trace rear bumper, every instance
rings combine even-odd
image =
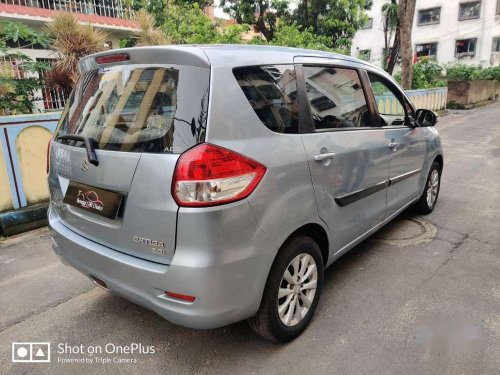
[[[192,328],[208,329],[223,326],[253,316],[258,309],[268,272],[276,251],[270,250],[264,257],[261,251],[254,251],[255,243],[246,244],[240,249],[231,249],[231,255],[225,250],[212,251],[208,249],[184,249],[178,245],[175,255],[170,265],[155,263],[118,252],[88,239],[63,226],[54,210],[49,208],[49,223],[54,251],[64,263],[73,267],[89,277],[94,276],[104,281],[111,292],[156,312],[173,323]],[[195,301],[191,303],[170,298],[165,295],[165,290],[196,297]]]

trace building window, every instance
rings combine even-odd
[[[417,58],[426,57],[436,57],[437,53],[437,43],[427,43],[425,44],[417,44],[416,46],[416,50]]]
[[[459,13],[459,20],[461,20],[476,19],[480,17],[480,12],[481,2],[479,1],[475,1],[473,2],[462,3],[460,4]]]
[[[440,22],[440,15],[441,9],[442,8],[438,7],[437,8],[433,8],[421,10],[419,10],[418,15],[418,24],[419,26],[426,25],[439,24]]]
[[[373,18],[369,18],[365,24],[360,28],[362,29],[371,29],[373,26]]]
[[[497,0],[496,10],[496,14],[497,16],[500,15],[500,0]]]
[[[44,108],[46,110],[55,110],[64,108],[68,95],[60,89],[53,88],[46,84],[44,86],[41,91],[42,91],[42,96]],[[53,64],[56,60],[54,59],[40,58],[35,59],[39,62],[43,62],[53,66]],[[48,72],[44,72],[40,73],[42,80],[46,81]]]
[[[494,37],[493,39],[492,52],[500,52],[500,37]]]
[[[473,56],[475,55],[477,40],[476,38],[472,38],[474,39],[470,39],[458,40],[456,42],[456,49],[455,53],[456,57]]]
[[[20,79],[26,78],[24,72],[22,68],[22,62],[14,57],[8,55],[6,56],[0,56],[0,77],[4,77]]]
[[[359,60],[370,61],[371,57],[371,51],[370,49],[367,49],[363,50],[359,50],[358,55]]]

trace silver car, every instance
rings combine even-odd
[[[308,50],[255,46],[213,46],[146,47],[109,51],[86,57],[80,63],[80,76],[49,147],[48,169],[51,200],[49,218],[54,250],[64,263],[69,264],[109,291],[152,310],[173,323],[194,328],[215,328],[248,318],[254,331],[275,342],[286,342],[298,336],[310,322],[319,301],[325,268],[411,205],[421,214],[433,211],[439,191],[443,160],[440,138],[434,127],[437,115],[427,110],[417,110],[390,76],[370,64],[345,56]]]

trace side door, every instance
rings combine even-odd
[[[339,62],[334,64],[300,64],[296,66],[301,104],[301,133],[309,164],[319,215],[328,225],[333,241],[333,249],[336,253],[349,247],[358,239],[384,219],[386,208],[386,196],[388,184],[389,152],[383,129],[377,126],[378,122],[374,114],[374,103],[367,94],[369,83],[365,72]]]
[[[390,152],[389,183],[387,195],[387,216],[391,215],[415,199],[422,191],[425,175],[424,166],[427,152],[425,131],[421,128],[414,125],[414,111],[412,106],[401,90],[388,78],[374,72],[367,72],[370,81],[377,106],[378,115],[384,129],[386,141]]]

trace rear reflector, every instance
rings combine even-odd
[[[130,60],[130,58],[129,54],[125,53],[118,53],[120,54],[116,54],[101,56],[95,58],[96,63],[99,64],[111,63]]]
[[[180,156],[175,169],[172,188],[173,197],[179,206],[190,207],[198,207],[218,205],[236,201],[247,197],[252,193],[266,172],[266,167],[258,162],[245,156],[225,148],[207,143],[203,143],[189,150]]]
[[[189,302],[193,302],[195,301],[195,297],[176,293],[167,291],[166,290],[165,294],[170,297],[173,298]]]

